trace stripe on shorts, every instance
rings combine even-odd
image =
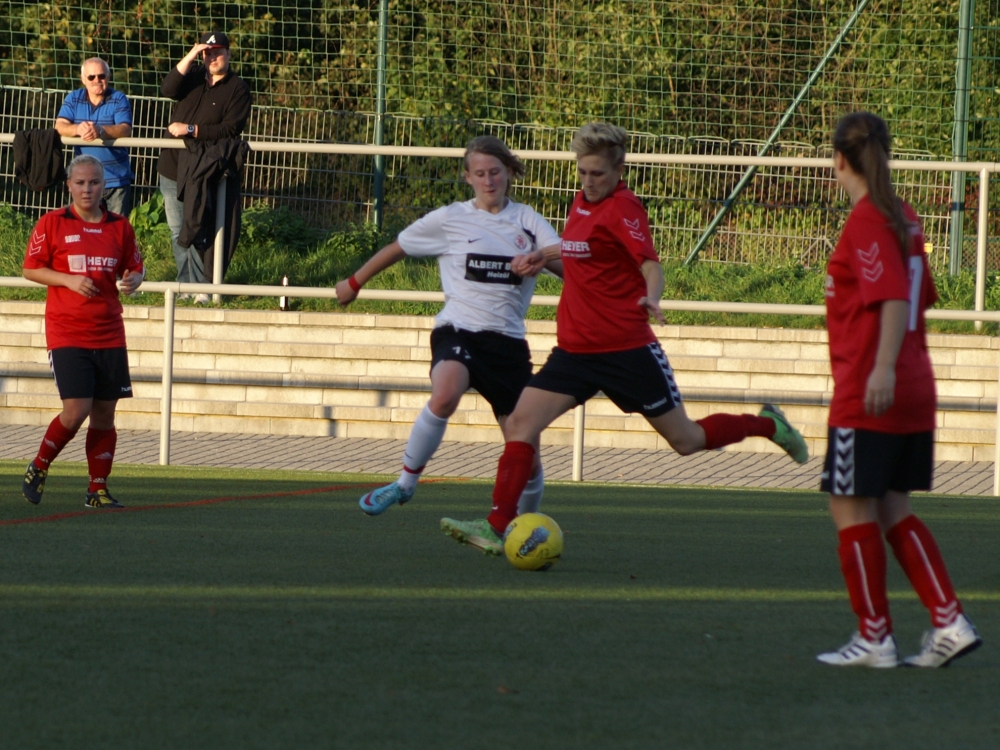
[[[853,496],[855,492],[855,458],[854,454],[855,438],[855,430],[851,428],[836,428],[835,435],[832,487],[832,494],[836,495]]]
[[[666,356],[658,342],[654,342],[647,345],[647,346],[659,365],[674,404],[677,405],[681,404],[682,400],[678,386],[676,384],[673,371]]]

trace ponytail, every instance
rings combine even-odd
[[[908,262],[912,242],[909,222],[904,214],[901,202],[894,190],[889,169],[890,135],[886,124],[880,117],[868,112],[857,112],[844,116],[838,123],[833,138],[833,148],[842,154],[855,172],[864,177],[867,183],[869,198],[876,207],[889,221],[898,242],[904,265]]]

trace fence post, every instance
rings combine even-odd
[[[163,358],[161,393],[161,422],[159,464],[164,466],[170,464],[170,440],[172,401],[172,369],[174,338],[174,329],[175,293],[173,289],[167,289],[164,293],[164,325]]]
[[[572,480],[578,482],[583,480],[583,458],[585,423],[585,403],[576,407],[574,411],[573,459],[572,466]]]
[[[212,283],[216,285],[222,284],[223,278],[223,262],[225,250],[225,205],[227,188],[226,187],[227,178],[223,176],[219,182],[216,200],[215,231],[213,261]],[[222,302],[222,294],[213,294],[213,301],[216,305]]]
[[[386,68],[387,46],[388,0],[380,0],[379,7],[376,96],[375,145],[380,147],[384,142],[384,127],[386,107]],[[375,156],[373,218],[376,226],[380,231],[383,225],[384,201],[385,155],[379,154]]]
[[[996,414],[995,444],[994,453],[994,469],[993,496],[1000,496],[1000,394],[998,394]],[[998,367],[998,373],[1000,373],[1000,367]],[[1000,385],[1000,379],[997,384]]]
[[[971,73],[970,61],[972,42],[972,27],[975,4],[974,0],[960,0],[959,18],[953,140],[953,160],[960,162],[967,160],[969,92]],[[964,241],[964,223],[966,176],[965,172],[952,172],[952,189],[949,270],[950,275],[956,275],[961,271],[962,252]]]
[[[986,167],[980,171],[979,180],[979,198],[977,236],[976,277],[974,310],[982,312],[985,308],[986,261],[990,172]],[[983,321],[975,321],[975,331],[982,331]]]

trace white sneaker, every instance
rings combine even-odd
[[[194,296],[188,293],[187,293],[181,293],[175,296],[175,301],[182,301],[190,299]]]
[[[859,632],[855,632],[850,641],[837,651],[819,654],[816,658],[820,662],[835,666],[863,666],[875,668],[892,668],[899,665],[897,645],[893,635],[889,634],[880,642],[874,642],[863,638]]]
[[[959,614],[951,625],[941,628],[936,628],[926,632],[923,638],[921,652],[917,655],[905,658],[905,666],[937,668],[946,666],[953,660],[973,651],[982,645],[982,640],[972,623],[963,614]]]
[[[206,305],[211,303],[211,296],[205,293],[201,293],[194,296],[194,303],[200,305]]]

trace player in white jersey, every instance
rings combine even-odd
[[[340,305],[350,304],[366,281],[407,256],[437,257],[446,304],[436,318],[432,334],[431,397],[412,427],[399,480],[364,495],[358,504],[367,515],[377,515],[412,498],[421,473],[439,445],[463,394],[471,387],[476,389],[491,405],[502,430],[533,370],[525,337],[524,317],[534,291],[535,278],[518,276],[511,271],[510,260],[517,255],[559,245],[560,238],[550,224],[533,209],[508,198],[511,181],[524,175],[524,166],[499,138],[483,135],[469,142],[464,159],[464,178],[476,194],[472,200],[454,203],[429,213],[402,231],[397,239],[379,251],[349,278],[338,282],[336,289]],[[520,512],[537,511],[543,488],[543,471],[537,457],[530,479],[519,501]],[[549,269],[561,276],[561,260],[550,263]]]

